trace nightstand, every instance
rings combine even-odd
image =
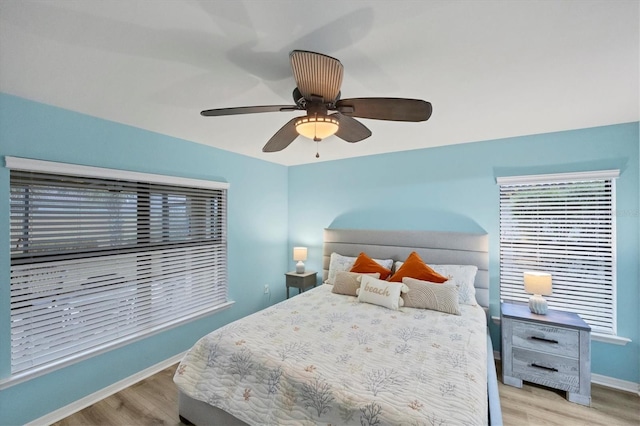
[[[316,285],[316,277],[317,273],[313,271],[306,271],[305,273],[299,274],[295,272],[289,272],[285,274],[286,278],[286,282],[287,300],[289,297],[289,288],[292,287],[298,288],[300,293],[308,288],[315,287]]]
[[[589,406],[591,401],[590,327],[577,314],[550,309],[546,315],[533,314],[526,305],[501,303],[502,359],[503,384],[522,388],[522,380],[566,391],[568,401]]]

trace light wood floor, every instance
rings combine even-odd
[[[598,385],[592,385],[591,390],[592,401],[591,408],[567,401],[565,392],[527,383],[520,389],[505,385],[499,379],[498,383],[504,426],[535,426],[539,425],[560,426],[573,426],[584,425],[603,426],[640,425],[640,395],[616,390]],[[498,377],[501,378],[501,369],[498,361],[497,366]]]
[[[597,385],[592,385],[592,407],[586,407],[568,402],[564,397],[564,393],[533,385],[525,384],[522,389],[506,386],[499,382],[499,389],[505,426],[543,425],[548,426],[600,425],[605,426],[632,425],[640,425],[640,397],[636,394],[619,391]],[[101,401],[57,423],[61,426],[83,425],[182,425],[177,415],[177,390],[172,380],[175,366],[159,373]]]

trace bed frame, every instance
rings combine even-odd
[[[476,300],[488,312],[489,308],[488,235],[477,234],[430,231],[395,231],[340,229],[325,229],[323,249],[323,282],[327,278],[331,253],[335,252],[345,256],[356,256],[361,252],[365,252],[373,258],[390,259],[403,262],[412,251],[416,251],[426,263],[441,264],[475,265],[478,269],[474,285],[476,289]],[[183,422],[196,424],[245,425],[240,420],[221,410],[180,393],[179,398],[179,407],[180,418]],[[487,329],[487,370],[489,418],[487,422],[492,425],[502,425],[502,417],[499,399],[497,379],[491,339]]]

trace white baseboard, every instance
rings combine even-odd
[[[591,383],[601,385],[607,387],[625,391],[633,393],[640,395],[640,384],[611,377],[597,374],[592,374],[592,378]]]
[[[30,426],[50,425],[61,420],[122,390],[167,368],[178,362],[182,359],[186,352],[183,352],[137,373],[78,400],[68,405],[30,422],[25,425]]]

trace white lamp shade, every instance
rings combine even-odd
[[[307,248],[305,247],[294,247],[293,250],[293,260],[298,261],[303,261],[307,259]]]
[[[531,271],[525,271],[524,274],[524,282],[525,292],[536,295],[552,295],[552,275],[548,273]]]

